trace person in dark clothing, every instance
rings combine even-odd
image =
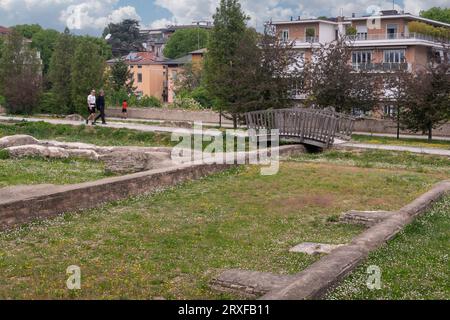
[[[103,90],[101,90],[96,100],[96,106],[100,113],[95,119],[93,124],[96,124],[97,120],[99,120],[101,117],[102,123],[102,124],[106,124],[105,113],[105,95]]]

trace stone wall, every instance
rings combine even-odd
[[[219,123],[220,114],[216,112],[207,110],[203,111],[193,111],[176,109],[158,108],[128,108],[128,118],[141,119],[161,120],[174,121],[182,121],[189,122],[200,121],[206,123]],[[121,108],[107,108],[106,112],[108,117],[122,117]],[[222,122],[225,124],[230,124],[233,122],[222,117]]]

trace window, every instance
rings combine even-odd
[[[173,81],[177,81],[178,77],[178,75],[177,71],[172,71],[172,79]]]
[[[143,79],[142,74],[140,73],[138,73],[138,83],[142,83]]]
[[[356,39],[359,40],[367,40],[368,36],[368,29],[367,25],[357,25],[356,28],[357,32],[356,35]]]
[[[283,41],[287,42],[289,39],[289,30],[283,30],[282,33],[282,41]]]
[[[389,117],[394,117],[396,114],[396,107],[392,105],[384,105],[384,116]]]
[[[384,63],[404,63],[406,62],[405,55],[405,50],[385,50],[384,53]]]
[[[397,38],[398,30],[398,25],[396,24],[388,24],[387,27],[387,38],[390,39],[395,39]]]
[[[310,42],[315,41],[316,36],[316,32],[315,28],[311,27],[305,29],[305,37],[307,42]]]
[[[352,53],[352,63],[353,65],[368,64],[372,62],[372,52],[370,51],[357,51]]]
[[[142,69],[142,65],[138,65],[138,69]]]

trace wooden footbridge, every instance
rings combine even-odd
[[[293,108],[289,109],[284,109],[257,111],[246,113],[245,117],[248,129],[253,129],[258,132],[263,129],[268,130],[278,129],[281,140],[309,145],[324,148],[330,148],[334,143],[336,138],[343,140],[350,140],[353,131],[355,119],[344,114],[331,111],[301,108]]]

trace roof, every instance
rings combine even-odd
[[[9,34],[11,31],[12,30],[6,27],[0,26],[0,34]]]
[[[130,52],[127,56],[123,56],[121,59],[122,59],[129,65],[143,65],[156,64],[160,64],[164,62],[164,60],[160,58],[155,56],[156,55],[152,52]],[[117,59],[112,59],[107,61],[108,64],[113,64],[119,61],[118,57]]]
[[[205,54],[207,52],[207,48],[202,48],[204,49],[200,49],[195,51],[190,52],[190,54]]]
[[[335,21],[320,19],[300,19],[302,20],[283,21],[273,21],[272,24],[277,25],[297,24],[318,23],[325,23],[334,25],[338,25],[339,24]]]
[[[170,66],[184,65],[184,64],[192,62],[192,54],[190,54],[185,56],[176,59],[167,60],[163,63]]]
[[[396,19],[401,18],[411,20],[415,20],[420,21],[439,26],[448,27],[450,27],[450,24],[425,18],[408,13],[392,14],[386,14],[378,16],[368,16],[356,17],[346,18],[346,20],[355,21],[362,20],[366,20],[370,18],[391,19],[398,18]]]

